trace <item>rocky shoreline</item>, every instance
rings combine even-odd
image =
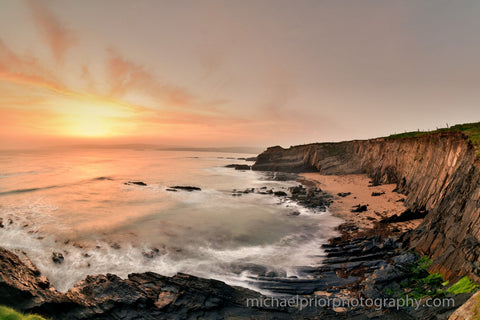
[[[127,279],[122,279],[113,274],[89,276],[65,293],[58,292],[30,261],[25,255],[15,253],[0,248],[0,303],[25,312],[37,313],[53,319],[224,319],[232,318],[247,319],[370,319],[379,317],[387,319],[444,319],[454,311],[454,307],[436,309],[434,313],[410,308],[384,308],[380,310],[362,307],[313,307],[299,308],[295,306],[247,306],[247,299],[263,300],[269,298],[251,290],[230,286],[220,281],[204,279],[184,274],[168,277],[153,273],[130,274]],[[390,225],[397,222],[388,220],[377,222],[371,230],[352,221],[339,226],[340,235],[322,246],[326,256],[321,266],[303,268],[301,272],[309,275],[309,279],[287,278],[279,274],[260,275],[252,278],[252,282],[260,288],[286,298],[298,295],[319,300],[348,299],[385,299],[389,297],[385,292],[389,287],[398,287],[411,276],[410,268],[420,257],[406,250],[400,241],[403,233],[391,231]],[[269,194],[290,199],[306,207],[323,212],[336,201],[351,195],[346,192],[336,195],[324,191],[312,180],[302,180],[303,184],[285,191],[276,190],[246,190],[237,194],[253,192]],[[472,294],[451,295],[457,307],[467,300]],[[280,180],[296,177],[279,175]]]

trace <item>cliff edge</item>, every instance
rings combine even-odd
[[[297,146],[286,149],[277,146],[269,148],[259,156],[252,169],[267,171],[302,172],[317,172],[328,175],[336,175],[364,173],[371,177],[373,184],[396,183],[398,192],[406,194],[405,206],[413,211],[429,211],[419,227],[403,236],[404,243],[419,252],[433,258],[432,272],[440,272],[447,278],[453,280],[467,274],[476,282],[480,282],[480,169],[477,150],[472,142],[472,137],[461,130],[440,130],[435,132],[396,136],[367,140],[359,140],[334,143],[320,143]],[[479,127],[478,123],[472,126]]]

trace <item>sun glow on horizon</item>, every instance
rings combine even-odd
[[[134,131],[135,121],[133,121],[133,114],[127,110],[123,106],[111,101],[100,101],[97,99],[84,99],[87,101],[69,101],[68,106],[61,109],[58,115],[59,120],[62,124],[58,134],[63,136],[85,138],[106,138],[123,136],[131,134]]]

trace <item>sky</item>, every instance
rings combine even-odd
[[[330,1],[314,0],[230,0],[226,1],[146,0],[129,1],[121,0],[38,0],[24,1],[0,0],[0,149],[80,143],[143,143],[174,146],[193,146],[198,147],[295,145],[316,142],[372,138],[406,131],[434,129],[460,123],[480,121],[480,1],[444,0],[401,1],[393,0]]]

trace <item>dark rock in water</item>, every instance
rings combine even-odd
[[[141,181],[130,181],[123,184],[128,185],[134,185],[143,186],[147,186],[147,184]]]
[[[116,250],[122,249],[121,248],[121,246],[119,244],[115,242],[115,243],[112,244],[111,247],[112,248]]]
[[[3,218],[0,218],[0,228],[4,228],[3,222]]]
[[[189,186],[173,186],[168,188],[173,189],[188,191],[188,192],[195,191],[201,191],[201,188],[197,187]]]
[[[276,196],[288,196],[286,195],[288,194],[283,191],[275,191],[274,194]]]
[[[244,159],[247,161],[249,161],[253,162],[257,161],[257,157],[249,157]]]
[[[293,187],[288,188],[290,189],[289,190],[292,194],[293,195],[306,194],[307,192],[305,188],[301,185]]]
[[[288,216],[296,216],[300,215],[300,212],[299,211],[296,211],[288,213]]]
[[[64,257],[62,253],[54,252],[52,254],[52,261],[57,264],[60,264],[64,261]]]
[[[170,188],[167,188],[166,191],[175,192],[179,191],[178,190]]]
[[[246,194],[252,193],[255,192],[255,188],[248,188],[244,190],[243,193]]]
[[[265,277],[274,278],[282,278],[286,277],[286,273],[284,271],[280,272],[275,271],[271,270],[265,273]]]
[[[252,168],[248,165],[244,164],[228,164],[230,165],[226,165],[225,167],[230,168],[234,168],[236,170],[249,170]]]
[[[158,248],[154,248],[152,249],[147,251],[143,251],[142,254],[145,258],[151,259],[159,255],[160,254],[160,250]]]
[[[359,213],[367,211],[368,210],[367,206],[369,205],[356,205],[358,206],[353,206],[351,210],[351,212],[355,212]]]
[[[386,193],[384,192],[372,192],[371,196],[373,197],[378,196],[384,195]]]
[[[351,195],[351,192],[344,192],[342,193],[338,193],[337,195],[341,197],[345,197]]]

